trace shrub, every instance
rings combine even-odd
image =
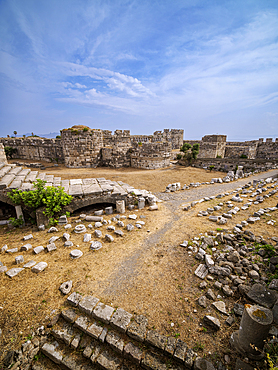
[[[177,160],[180,160],[182,158],[182,154],[178,153],[176,157]]]
[[[210,172],[211,171],[216,167],[214,165],[210,165],[209,168]]]
[[[14,217],[10,217],[9,220],[14,227],[19,227],[23,225],[24,223],[24,221],[22,215],[20,215],[18,219]]]
[[[61,212],[63,206],[67,205],[72,201],[72,197],[64,192],[64,188],[60,187],[56,187],[50,186],[45,188],[46,181],[38,180],[32,184],[34,184],[34,190],[30,191],[12,190],[12,192],[8,193],[9,198],[16,204],[23,204],[27,207],[35,210],[40,207],[45,206],[45,211],[43,212],[48,218],[52,218]]]
[[[222,156],[221,155],[217,155],[216,158],[222,158]]]
[[[61,139],[61,135],[57,135],[56,138],[57,139]]]
[[[90,129],[88,127],[84,127],[83,130],[83,132],[86,132]]]
[[[240,157],[240,158],[247,159],[248,157],[246,154],[242,154]]]
[[[13,155],[13,154],[17,153],[17,148],[13,148],[9,146],[5,147],[4,146],[5,153],[7,157],[11,159]]]

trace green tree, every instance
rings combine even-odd
[[[18,131],[13,131],[13,132],[16,138],[17,132]]]
[[[195,143],[195,145],[194,143],[191,151],[192,153],[192,157],[195,159],[197,159],[197,157],[199,153],[199,149],[200,145],[197,143]]]
[[[8,193],[9,198],[13,201],[14,204],[23,204],[30,209],[35,210],[40,207],[45,206],[44,214],[49,218],[53,220],[53,218],[61,212],[63,206],[67,205],[72,201],[72,196],[66,194],[63,187],[56,187],[50,186],[45,188],[46,181],[38,179],[33,184],[35,189],[31,191],[22,191],[17,189],[12,190],[12,192]]]
[[[184,152],[185,154],[189,151],[188,150],[192,148],[192,146],[188,143],[184,143],[182,147],[181,146],[180,151]]]

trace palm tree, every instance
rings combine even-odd
[[[13,131],[13,132],[16,138],[17,132],[18,131]]]

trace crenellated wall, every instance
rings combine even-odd
[[[21,138],[0,138],[0,142],[5,146],[16,148],[17,152],[13,158],[39,160],[64,163],[67,167],[74,168],[82,167],[94,168],[98,166],[104,166],[116,168],[123,167],[154,168],[169,166],[172,150],[179,150],[184,143],[194,144],[198,143],[200,147],[198,157],[200,159],[228,158],[233,159],[245,158],[249,159],[278,160],[278,139],[274,141],[270,137],[264,142],[261,138],[253,141],[237,142],[226,142],[226,135],[206,135],[200,140],[183,140],[183,130],[177,129],[157,131],[152,135],[131,135],[129,130],[116,130],[113,134],[110,130],[92,129],[86,126],[78,125],[70,128],[61,130],[61,138],[49,139],[35,137]]]
[[[241,142],[226,142],[226,135],[206,135],[200,140],[185,140],[182,142],[192,144],[199,143],[200,147],[198,157],[199,159],[204,158],[241,158],[242,156],[247,159],[267,159],[274,160],[278,159],[278,138],[273,143],[273,139],[269,138],[264,143],[263,139]]]

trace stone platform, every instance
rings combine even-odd
[[[62,186],[67,194],[73,196],[73,200],[67,208],[71,212],[83,207],[99,203],[107,203],[116,204],[116,200],[125,200],[125,205],[133,204],[134,196],[142,196],[146,198],[152,194],[145,190],[134,189],[136,188],[120,181],[117,182],[100,178],[71,179],[63,180],[59,177],[41,172],[28,169],[24,169],[15,165],[11,164],[0,163],[0,201],[10,204],[12,203],[6,194],[13,189],[17,189],[25,191],[29,191],[34,188],[33,184],[38,178],[46,182],[46,186],[53,186],[55,187]]]

